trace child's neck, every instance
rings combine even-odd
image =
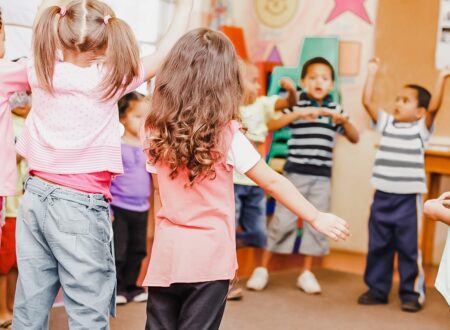
[[[139,136],[133,134],[128,132],[129,131],[125,131],[124,135],[122,137],[122,141],[123,143],[136,146],[140,146],[141,144],[141,142]]]
[[[80,67],[88,67],[92,65],[92,57],[91,57],[87,54],[83,54],[75,53],[67,51],[64,51],[63,54],[64,58],[64,62],[67,62]]]

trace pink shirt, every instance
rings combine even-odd
[[[190,283],[219,280],[233,279],[237,269],[235,238],[235,212],[233,178],[233,168],[226,159],[221,163],[216,165],[216,178],[212,180],[206,179],[189,188],[183,187],[187,181],[187,173],[181,172],[173,181],[169,176],[169,169],[161,164],[149,165],[149,170],[157,173],[162,207],[157,215],[155,225],[155,235],[149,267],[144,282],[144,286],[160,286],[167,287],[174,283]],[[238,124],[233,122],[224,132],[222,150],[225,155],[230,155],[231,144],[236,140],[247,147],[246,161],[240,166],[241,172],[246,172],[257,163],[261,157],[239,130]],[[239,136],[239,140],[233,138]]]
[[[14,138],[11,111],[8,101],[9,98],[14,92],[19,91],[29,90],[26,66],[26,62],[19,62],[17,63],[0,60],[0,147],[0,196],[7,196],[16,194],[17,183],[16,164],[16,155],[14,145]]]
[[[29,175],[34,175],[45,180],[68,188],[74,190],[86,193],[95,194],[103,194],[106,200],[111,201],[112,197],[110,190],[112,179],[112,173],[105,171],[92,173],[70,174],[58,174],[36,171],[31,171]]]
[[[95,64],[88,67],[80,67],[67,62],[56,62],[53,79],[54,91],[53,95],[39,87],[34,68],[33,60],[28,60],[28,78],[33,94],[33,100],[32,109],[26,121],[24,131],[17,143],[17,151],[28,160],[29,170],[58,174],[72,174],[102,172],[123,173],[120,147],[121,143],[117,105],[118,99],[124,94],[135,89],[144,82],[144,72],[142,64],[139,76],[127,87],[125,91],[106,101],[102,100],[103,94],[99,87],[105,77],[101,66]]]

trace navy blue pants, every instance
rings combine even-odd
[[[422,217],[417,207],[421,207],[421,196],[416,194],[393,194],[376,190],[369,220],[369,248],[364,278],[372,294],[378,298],[387,300],[392,284],[394,257],[396,252],[398,256],[398,269],[400,276],[399,294],[402,301],[417,301],[423,304],[425,296],[425,287],[420,255],[418,248],[418,221]]]

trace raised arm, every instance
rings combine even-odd
[[[280,98],[276,101],[275,106],[275,110],[281,110],[286,108],[293,107],[297,102],[297,93],[295,85],[290,79],[286,78],[285,78],[280,81],[280,85],[283,89],[287,91],[288,94],[286,98]]]
[[[441,106],[442,102],[445,84],[446,79],[450,74],[450,68],[446,66],[446,68],[440,71],[437,79],[435,89],[431,99],[425,119],[426,127],[430,129],[439,110]]]
[[[344,220],[332,214],[319,212],[313,205],[306,200],[303,196],[288,179],[273,170],[261,159],[256,165],[247,172],[245,174],[262,188],[290,210],[300,218],[311,224],[316,230],[332,239],[337,240],[341,239],[345,240],[349,235],[348,225]]]
[[[380,62],[378,58],[374,58],[369,61],[368,66],[368,72],[363,92],[362,101],[364,107],[366,111],[374,122],[377,122],[378,118],[378,107],[373,100],[373,92],[376,75],[379,67],[379,62]]]
[[[186,32],[191,14],[194,0],[177,0],[175,14],[167,32],[158,44],[156,52],[143,58],[143,61],[145,73],[145,80],[151,79],[156,73],[156,72],[161,65],[165,57],[179,38]]]

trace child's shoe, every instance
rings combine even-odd
[[[321,288],[316,278],[312,272],[308,271],[305,271],[298,277],[297,282],[297,287],[298,287],[306,293],[309,294],[317,294],[321,293]]]
[[[374,295],[369,291],[367,291],[358,298],[358,304],[363,305],[370,305],[387,304],[388,300],[386,299],[381,298],[377,297]]]
[[[145,302],[148,300],[148,293],[144,291],[140,291],[142,292],[137,292],[133,295],[132,296],[130,300],[133,302],[138,302],[136,303]]]
[[[422,305],[417,301],[415,300],[411,300],[413,301],[403,301],[401,307],[402,310],[406,312],[410,312],[412,313],[420,311],[422,309]]]
[[[122,294],[118,294],[116,297],[116,304],[119,305],[124,305],[128,303],[128,297],[127,299],[126,295]]]
[[[256,268],[255,268],[251,276],[247,282],[246,285],[247,289],[251,290],[260,291],[264,289],[267,285],[269,276],[268,271],[265,267],[258,267]]]

